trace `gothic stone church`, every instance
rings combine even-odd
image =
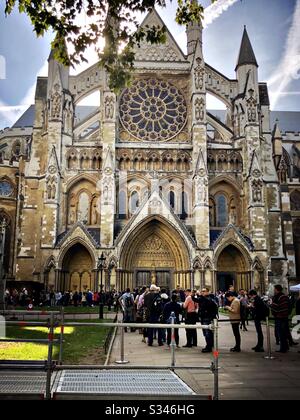
[[[171,289],[180,284],[183,288],[209,286],[212,290],[225,289],[231,284],[248,289],[253,287],[264,293],[272,283],[281,283],[287,288],[300,274],[300,122],[300,113],[270,112],[267,84],[258,81],[258,64],[245,27],[236,67],[236,79],[231,80],[204,61],[202,49],[202,28],[199,23],[187,27],[187,56],[183,53],[169,31],[165,45],[143,44],[137,49],[133,83],[116,97],[107,85],[107,73],[96,64],[74,77],[50,53],[48,77],[37,78],[35,102],[11,128],[4,129],[0,134],[0,216],[7,221],[4,266],[8,285],[53,288],[57,290],[99,290],[98,260],[103,251],[105,259],[104,282],[106,288],[136,287],[153,282]],[[215,95],[225,105],[226,111],[209,111],[206,106],[207,94]],[[80,106],[82,100],[95,92],[99,93],[98,107]],[[164,25],[156,11],[152,11],[145,19],[143,25]]]

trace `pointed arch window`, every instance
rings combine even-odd
[[[216,198],[217,219],[217,226],[219,227],[223,227],[227,226],[228,222],[228,202],[226,196],[222,194],[218,194]]]
[[[125,219],[127,215],[127,208],[126,203],[127,199],[127,195],[125,191],[120,191],[119,194],[119,218],[121,219]]]
[[[139,195],[137,191],[133,191],[130,198],[130,210],[131,214],[134,214],[137,210],[139,206]]]
[[[82,192],[79,197],[78,210],[78,221],[80,221],[86,224],[89,224],[89,216],[90,200],[89,196],[86,192]]]
[[[170,206],[174,211],[175,209],[175,195],[174,191],[170,191],[169,194],[168,201]]]

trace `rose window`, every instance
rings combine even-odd
[[[137,80],[127,89],[122,94],[120,100],[120,117],[123,127],[132,135],[136,138],[142,141],[144,140],[149,141],[169,140],[175,136],[184,128],[187,117],[187,109],[185,99],[179,89],[167,82],[153,79],[147,80]]]

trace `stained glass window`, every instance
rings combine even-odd
[[[7,197],[11,196],[13,192],[13,188],[11,184],[7,181],[1,181],[0,184],[0,196],[4,196]]]
[[[179,89],[169,83],[155,79],[150,79],[146,80],[136,80],[131,87],[125,90],[121,96],[120,101],[120,119],[123,127],[135,137],[140,140],[152,141],[169,140],[178,134],[184,127],[187,117],[187,109],[185,99]]]
[[[218,195],[217,198],[217,226],[220,227],[225,227],[228,223],[228,206],[226,197],[223,195]]]

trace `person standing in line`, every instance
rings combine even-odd
[[[232,352],[241,352],[241,339],[239,327],[240,321],[240,303],[239,299],[235,296],[234,296],[233,292],[227,292],[225,296],[230,305],[226,306],[225,309],[229,311],[229,317],[231,322],[232,328],[236,343],[234,347],[229,350]]]
[[[192,300],[195,295],[195,292],[192,292],[191,289],[187,289],[186,292],[186,298],[184,304],[183,302],[183,307],[186,311],[185,324],[188,325],[196,325],[197,321],[198,316],[197,318],[198,304]],[[186,329],[186,335],[187,343],[183,347],[189,348],[194,347],[192,346],[197,347],[197,332],[196,328],[194,329]]]
[[[241,306],[241,320],[240,329],[243,329],[244,332],[247,332],[246,322],[248,321],[248,310],[249,312],[248,306],[249,302],[248,297],[244,289],[241,289],[239,292],[238,299],[240,300]]]
[[[131,292],[130,288],[127,288],[125,293],[121,296],[119,300],[122,308],[123,310],[123,322],[126,323],[133,323],[134,319],[134,297],[132,293]],[[125,332],[127,332],[127,328],[125,328]]]
[[[257,352],[264,352],[264,337],[262,329],[262,321],[266,321],[266,319],[269,315],[269,309],[268,304],[264,302],[262,298],[258,296],[256,290],[250,290],[249,295],[250,300],[249,307],[254,321],[257,334],[257,345],[251,349]]]
[[[218,305],[215,299],[213,294],[210,294],[209,288],[202,288],[201,295],[193,298],[194,302],[197,302],[199,306],[199,314],[200,320],[202,325],[211,325],[214,319],[218,318]],[[213,331],[206,329],[202,331],[206,341],[206,347],[202,349],[202,353],[211,353],[214,346],[214,342]]]
[[[182,311],[181,305],[177,302],[177,294],[173,293],[171,297],[171,301],[165,304],[163,311],[163,319],[165,323],[170,323],[170,319],[172,312],[175,314],[175,324],[180,324],[180,320],[179,318]],[[175,342],[178,349],[179,347],[179,331],[178,329],[174,329],[175,337]],[[171,342],[171,332],[172,332],[171,328],[167,328],[167,345],[170,346]]]
[[[145,306],[147,309],[147,322],[154,324],[159,324],[163,309],[162,302],[158,287],[154,283],[150,287],[150,292],[144,296],[144,302]],[[153,344],[154,329],[150,327],[147,331],[148,342],[148,346],[152,346]],[[162,331],[159,327],[157,330],[158,338],[158,346],[163,346],[163,340]]]
[[[283,353],[287,353],[289,349],[288,337],[289,321],[289,300],[288,296],[283,293],[283,287],[280,285],[275,285],[274,290],[275,295],[272,301],[271,306],[272,313],[275,319],[275,328],[277,335],[279,338],[280,350],[277,352]]]

